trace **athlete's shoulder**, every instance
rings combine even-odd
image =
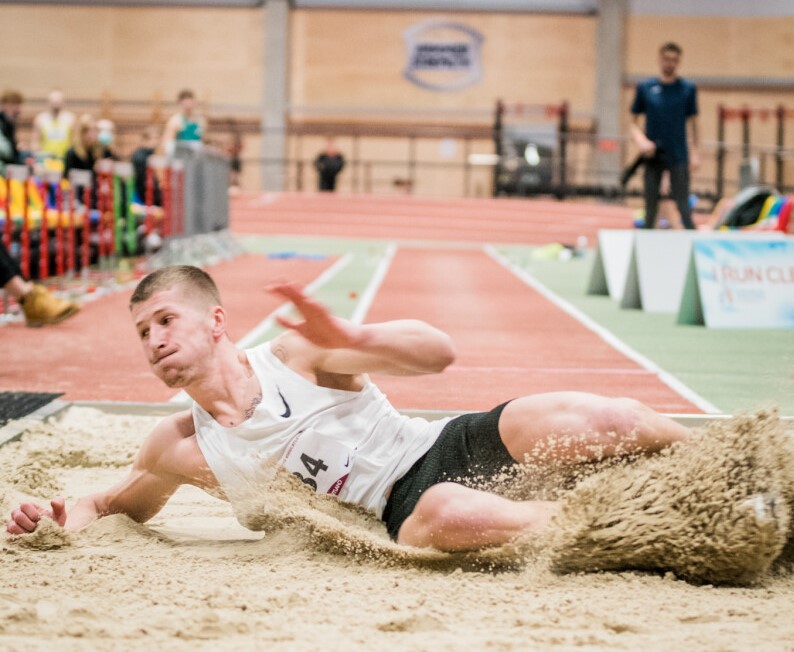
[[[159,445],[164,445],[182,440],[195,434],[196,430],[193,420],[193,414],[191,410],[182,410],[169,415],[157,424],[149,436],[150,440]]]
[[[296,356],[305,357],[318,348],[299,334],[292,331],[286,331],[267,343],[268,350],[277,358],[282,362],[286,363],[291,358]]]
[[[196,433],[191,410],[184,410],[163,418],[149,434],[142,445],[135,462],[136,466],[152,469],[162,462],[182,442]]]
[[[268,362],[276,353],[276,349],[279,348],[277,344],[282,336],[279,336],[273,339],[244,349],[243,351],[248,360],[255,360],[263,362]],[[276,357],[281,357],[277,355]]]
[[[316,374],[319,360],[328,351],[317,346],[293,331],[286,331],[268,343],[270,354],[291,370],[307,378],[312,377]]]

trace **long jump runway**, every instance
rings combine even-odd
[[[366,322],[402,318],[422,318],[451,334],[459,352],[457,362],[440,376],[376,379],[398,407],[428,410],[478,410],[519,395],[556,390],[592,391],[611,396],[632,396],[663,412],[700,412],[699,407],[661,381],[658,374],[637,364],[488,256],[481,244],[512,233],[511,241],[552,242],[583,231],[593,237],[596,225],[625,219],[621,209],[610,217],[606,208],[543,201],[538,205],[510,200],[424,201],[407,198],[359,198],[328,196],[257,196],[238,199],[233,206],[232,228],[235,233],[266,235],[265,242],[290,224],[291,234],[307,238],[325,232],[354,239],[389,232],[398,250],[363,314]],[[36,330],[14,325],[0,330],[0,352],[4,361],[0,375],[0,391],[64,392],[64,400],[166,401],[175,395],[148,372],[126,309],[130,288],[85,304],[80,315],[54,328]],[[264,290],[266,282],[285,277],[306,286],[330,268],[336,258],[272,257],[259,253],[220,263],[213,268],[228,312],[231,337],[238,342],[279,306]],[[250,219],[256,206],[259,218]],[[344,239],[335,246],[344,251]]]
[[[367,316],[368,322],[413,317],[426,320],[451,335],[458,349],[458,360],[443,375],[418,378],[378,378],[377,382],[398,405],[420,409],[487,409],[508,398],[547,391],[569,390],[592,391],[611,396],[632,396],[665,412],[686,412],[699,411],[694,405],[660,381],[654,373],[641,367],[499,265],[481,250],[402,249],[398,252]]]

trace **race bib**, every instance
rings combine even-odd
[[[311,429],[298,432],[289,443],[281,462],[282,466],[312,488],[318,493],[338,495],[346,483],[353,464],[355,449],[346,443]]]

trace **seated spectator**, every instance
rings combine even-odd
[[[75,134],[74,145],[66,151],[64,176],[68,178],[69,172],[74,169],[91,171],[93,179],[97,163],[102,160],[114,158],[112,151],[107,147],[99,143],[97,126],[93,118],[86,114],[80,118]],[[91,207],[95,209],[97,202],[97,192],[96,185],[92,180],[92,202]],[[82,201],[84,189],[81,187],[76,188],[78,200]]]
[[[206,131],[206,120],[197,112],[194,92],[186,89],[180,92],[177,99],[180,110],[168,120],[163,137],[163,150],[168,157],[173,155],[178,144],[198,147],[202,145]]]
[[[242,137],[238,129],[233,129],[230,142],[227,148],[227,153],[230,158],[229,189],[231,194],[235,194],[239,192],[240,188],[240,180],[242,168],[242,161],[241,157],[243,146],[243,142]]]
[[[6,90],[0,97],[0,174],[6,165],[21,163],[20,155],[17,148],[16,133],[16,123],[20,114],[23,101],[22,95],[16,91]]]
[[[134,169],[135,191],[137,202],[143,204],[147,204],[147,191],[146,186],[147,164],[148,160],[155,152],[159,139],[159,131],[155,126],[150,126],[143,133],[139,147],[135,149],[131,157],[131,161]],[[153,175],[153,193],[152,204],[158,206],[162,205],[162,200],[159,182],[157,175]]]
[[[64,109],[65,99],[63,93],[58,90],[53,90],[48,97],[48,107],[34,118],[31,139],[31,147],[35,155],[44,161],[51,160],[57,161],[60,168],[68,149],[72,141],[75,123],[75,115],[71,112]]]
[[[98,136],[97,137],[99,143],[113,153],[113,147],[115,140],[115,125],[113,121],[108,119],[99,119],[97,123]],[[113,158],[117,158],[114,151]]]

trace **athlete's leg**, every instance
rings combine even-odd
[[[499,419],[499,434],[510,455],[519,463],[536,454],[538,461],[583,462],[623,453],[655,452],[678,441],[685,441],[691,436],[688,429],[633,399],[604,397],[580,392],[556,392],[515,399],[505,406]],[[515,501],[453,483],[441,483],[431,487],[422,495],[413,511],[400,528],[397,542],[420,547],[430,546],[442,550],[466,550],[502,544],[521,534],[543,531],[557,512],[557,503],[541,501]]]
[[[676,442],[687,440],[690,436],[689,429],[654,411],[636,400],[625,398],[609,398],[582,392],[555,392],[519,398],[506,404],[499,421],[499,432],[507,449],[515,460],[521,462],[529,457],[553,454],[556,461],[571,462],[589,461],[620,454],[655,452]]]
[[[422,495],[413,511],[400,528],[397,541],[402,544],[420,547],[431,547],[446,551],[458,551],[475,549],[503,544],[522,533],[536,533],[544,530],[558,510],[558,503],[542,501],[512,501],[496,495],[473,489],[454,483],[441,483],[431,487]]]

